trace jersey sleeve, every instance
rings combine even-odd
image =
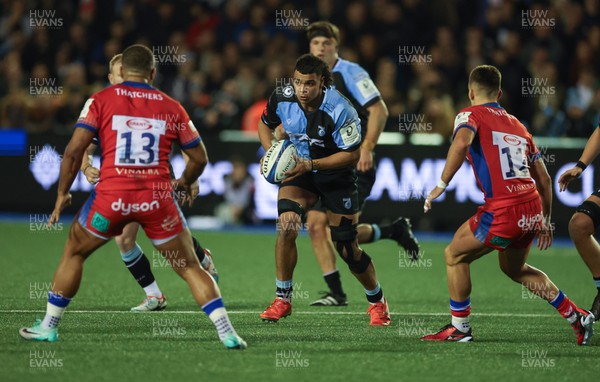
[[[478,122],[477,122],[476,118],[471,111],[462,111],[455,116],[453,136],[454,137],[459,129],[464,128],[468,128],[477,134],[479,126]]]
[[[200,136],[198,132],[186,111],[185,111],[181,105],[178,105],[179,111],[179,119],[178,128],[176,129],[178,137],[179,142],[182,149],[187,149],[195,147],[199,145],[201,140]]]
[[[361,129],[360,120],[356,111],[356,110],[349,105],[341,109],[335,123],[335,129],[332,135],[335,143],[339,148],[345,151],[352,151],[360,147],[361,139]]]
[[[368,73],[363,68],[358,65],[350,65],[343,73],[344,82],[348,90],[361,106],[367,107],[381,99],[381,95]]]
[[[100,124],[99,119],[100,115],[98,101],[94,98],[89,98],[84,105],[83,108],[75,125],[76,128],[84,128],[89,130],[93,132],[93,133],[97,133]]]
[[[277,106],[278,102],[277,97],[277,89],[271,95],[261,117],[261,121],[267,126],[271,129],[275,129],[282,122],[277,114]]]

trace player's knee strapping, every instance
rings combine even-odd
[[[286,212],[293,212],[299,215],[302,221],[304,218],[305,212],[303,207],[298,203],[292,200],[288,199],[280,199],[277,206],[278,208],[278,215],[280,216]]]
[[[339,227],[330,226],[332,239],[336,244],[336,250],[345,262],[347,263],[350,270],[355,273],[360,274],[365,272],[371,262],[371,258],[363,251],[357,261],[354,257],[353,248],[353,244],[357,236],[357,225],[351,223],[353,222],[349,219],[342,217]]]
[[[584,201],[581,205],[577,207],[576,212],[580,212],[585,214],[589,216],[592,220],[595,228],[597,230],[600,224],[600,206],[593,202],[589,201]]]
[[[303,207],[298,203],[292,200],[288,199],[282,199],[278,201],[278,215],[280,219],[278,223],[281,229],[288,231],[299,231],[301,223],[305,221],[305,211]],[[282,221],[281,219],[281,215],[287,212],[292,212],[298,215],[301,220],[299,222],[293,221]]]

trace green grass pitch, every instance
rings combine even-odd
[[[295,275],[294,310],[292,316],[276,324],[262,323],[258,315],[274,297],[274,234],[194,232],[202,244],[212,250],[221,277],[220,286],[233,323],[250,347],[244,352],[227,351],[219,342],[212,324],[195,304],[185,283],[154,254],[143,232],[137,237],[154,267],[155,276],[170,305],[164,312],[144,314],[128,313],[129,308],[143,300],[143,293],[121,262],[116,245],[111,242],[100,249],[87,262],[80,291],[69,307],[61,323],[59,341],[54,343],[33,343],[22,340],[17,333],[19,327],[31,325],[35,318],[42,318],[46,303],[46,289],[61,256],[68,228],[54,233],[31,231],[29,225],[1,223],[0,230],[3,271],[0,305],[0,373],[2,381],[122,381],[149,380],[172,381],[276,381],[447,380],[451,378],[463,380],[541,381],[593,379],[599,371],[600,336],[593,338],[591,347],[578,347],[570,326],[544,301],[532,296],[500,272],[495,254],[490,254],[473,264],[472,323],[476,342],[468,344],[421,342],[418,337],[449,322],[448,303],[443,256],[444,243],[423,243],[424,259],[414,267],[409,265],[394,242],[385,241],[364,246],[375,262],[381,284],[389,302],[393,321],[390,327],[370,327],[365,313],[367,305],[362,289],[352,277],[343,263],[338,264],[350,303],[348,307],[320,308],[308,306],[325,287],[306,235],[299,238],[299,260]],[[545,271],[558,286],[581,306],[589,308],[596,292],[589,273],[572,247],[554,248],[544,254],[533,248],[529,262]]]

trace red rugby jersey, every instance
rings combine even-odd
[[[162,92],[145,83],[125,81],[123,83],[111,86],[91,96],[86,102],[75,126],[88,129],[96,133],[102,150],[102,159],[97,190],[125,190],[152,189],[165,182],[170,182],[169,157],[173,141],[178,142],[182,148],[190,148],[198,145],[201,139],[189,116],[179,103]]]
[[[540,153],[533,141],[532,136],[518,119],[509,113],[497,103],[486,104],[473,106],[462,109],[456,117],[454,125],[454,135],[460,128],[468,128],[476,133],[468,154],[468,159],[472,167],[479,186],[484,194],[486,205],[494,207],[503,207],[531,200],[539,196],[535,183],[531,177],[529,169],[530,165],[539,159]]]

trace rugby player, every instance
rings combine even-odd
[[[219,338],[228,349],[243,349],[247,345],[236,333],[229,319],[217,286],[212,278],[200,265],[194,253],[193,243],[185,219],[173,197],[156,198],[153,191],[157,185],[171,187],[168,158],[173,142],[178,142],[189,158],[182,176],[174,182],[174,188],[185,190],[189,204],[193,202],[191,188],[202,172],[208,161],[205,147],[188,115],[178,102],[150,85],[155,75],[153,52],[143,45],[132,45],[123,52],[121,73],[125,81],[94,94],[84,105],[72,137],[64,152],[55,208],[49,221],[50,226],[58,221],[62,210],[71,203],[70,188],[81,166],[83,154],[95,135],[102,145],[102,162],[100,172],[100,181],[76,216],[70,230],[61,261],[55,273],[44,319],[36,322],[32,327],[20,329],[19,334],[27,340],[54,341],[58,339],[58,325],[65,310],[79,288],[85,259],[112,237],[120,235],[125,225],[133,221],[138,222],[154,245],[167,259],[178,274],[187,282],[194,298],[215,325]]]
[[[371,325],[384,326],[391,322],[388,306],[378,281],[373,263],[367,253],[358,246],[357,229],[359,206],[355,169],[360,157],[361,131],[360,120],[356,111],[348,100],[336,90],[331,88],[333,81],[331,71],[324,61],[314,55],[306,54],[297,59],[293,77],[293,85],[276,89],[270,97],[258,127],[259,135],[263,149],[268,150],[272,143],[274,129],[280,124],[298,151],[298,164],[287,173],[288,177],[280,186],[278,196],[278,234],[276,244],[276,298],[260,316],[263,320],[277,322],[280,318],[288,316],[292,313],[293,273],[297,260],[296,238],[306,212],[320,199],[326,210],[334,246],[351,271],[363,286],[370,305],[368,310]]]
[[[167,300],[158,285],[152,272],[150,263],[136,240],[139,224],[135,222],[131,222],[124,227],[121,235],[115,237],[115,241],[120,251],[121,258],[132,275],[146,294],[145,299],[137,306],[130,309],[134,312],[144,312],[159,311],[165,309],[167,305]],[[95,137],[88,147],[82,161],[81,170],[90,184],[97,184],[100,174],[99,169],[93,166],[93,154],[99,143]],[[213,262],[210,250],[202,248],[196,238],[192,236],[195,252],[203,268],[209,272],[218,283],[218,273]],[[111,85],[119,84],[123,82],[121,75],[122,59],[122,54],[117,54],[110,60],[108,78]],[[192,188],[192,198],[196,198],[198,191],[198,185],[196,181]],[[186,162],[188,157],[182,152]]]
[[[349,99],[359,115],[363,140],[360,149],[360,158],[356,166],[359,203],[359,217],[364,207],[366,199],[370,194],[376,178],[376,170],[374,166],[374,149],[383,130],[388,116],[388,110],[377,88],[366,71],[357,64],[340,58],[338,52],[340,39],[338,26],[326,21],[321,21],[310,24],[306,30],[309,43],[310,53],[324,60],[328,65],[333,74],[333,87]],[[336,267],[335,256],[328,227],[326,212],[320,201],[307,212],[307,227],[314,253],[329,289],[322,297],[310,304],[314,306],[347,306],[347,299],[342,287],[340,275]],[[411,258],[417,259],[419,251],[419,245],[412,232],[410,222],[407,218],[399,217],[390,224],[359,224],[357,228],[359,244],[369,243],[384,239],[393,239],[405,249]]]
[[[485,202],[472,217],[459,228],[450,244],[445,249],[447,280],[450,297],[451,322],[436,333],[424,336],[421,340],[469,342],[473,340],[469,319],[471,308],[470,294],[471,290],[470,263],[488,253],[498,249],[499,267],[508,277],[527,288],[533,293],[546,300],[570,323],[576,333],[578,345],[588,345],[593,332],[594,316],[589,312],[579,308],[541,271],[526,263],[531,244],[536,236],[538,249],[545,250],[552,244],[553,235],[550,223],[552,202],[552,183],[538,150],[526,128],[497,103],[501,96],[501,74],[495,66],[482,65],[473,69],[469,76],[468,95],[472,106],[462,109],[455,119],[454,136],[439,183],[429,194],[425,201],[424,210],[429,212],[432,202],[442,194],[467,157],[472,166],[477,182],[485,197]]]
[[[593,279],[598,292],[593,302],[591,312],[597,320],[600,315],[600,247],[594,236],[596,229],[600,224],[600,188],[593,193],[579,206],[578,206],[569,223],[569,234],[575,245],[578,252],[592,274]],[[600,154],[600,126],[597,127],[590,137],[578,162],[574,167],[564,172],[559,178],[559,192],[565,191],[570,182],[579,178],[588,165]]]

